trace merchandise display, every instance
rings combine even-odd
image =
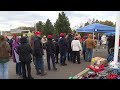
[[[99,57],[94,57],[96,58],[92,58],[91,63],[88,67],[89,68],[87,68],[78,74],[74,76],[71,78],[69,79],[120,79],[120,63],[119,62],[115,64],[113,63],[115,62],[107,62],[107,60],[103,58]]]

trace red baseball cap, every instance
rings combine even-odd
[[[15,34],[13,34],[13,37],[17,37],[17,35]]]
[[[47,37],[48,39],[52,39],[52,35],[48,35]]]
[[[37,31],[36,30],[35,35],[41,35],[41,32]]]
[[[64,33],[60,33],[60,37],[63,37],[64,35]]]

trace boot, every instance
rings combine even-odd
[[[53,68],[56,72],[57,68],[56,67]]]
[[[42,73],[39,71],[38,70],[36,74],[39,75]]]
[[[49,72],[51,69],[49,66],[48,68]]]
[[[62,65],[64,66],[68,65],[65,63],[65,60]]]
[[[41,76],[45,76],[47,74],[44,69],[42,70],[41,71]]]
[[[29,77],[26,79],[35,79],[33,77]]]
[[[48,73],[44,72],[40,74],[42,75],[40,76],[44,76]]]
[[[78,65],[79,64],[82,62],[78,61]]]
[[[55,63],[58,64],[59,63],[57,59]]]
[[[54,63],[59,64],[58,60],[57,62]]]

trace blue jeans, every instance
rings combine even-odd
[[[16,74],[21,75],[22,73],[22,68],[21,63],[16,63]]]
[[[36,71],[42,70],[40,71],[43,72],[44,72],[44,64],[43,57],[39,58],[41,57],[35,57],[35,65]]]
[[[8,79],[8,62],[4,63],[0,63],[0,79]]]
[[[86,61],[91,61],[93,53],[93,49],[86,49]]]
[[[60,52],[60,64],[65,64],[66,58],[66,52]]]

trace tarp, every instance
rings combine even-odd
[[[77,29],[76,32],[105,32],[103,33],[108,32],[115,32],[115,28],[110,26],[105,25],[97,23],[93,23],[95,24],[91,24],[86,26],[82,28]]]
[[[110,36],[111,35],[115,35],[115,32],[108,32],[103,34]]]

